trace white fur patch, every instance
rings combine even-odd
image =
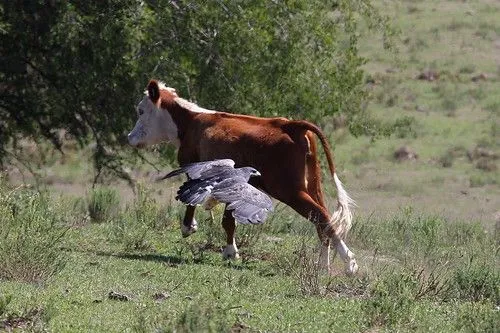
[[[157,81],[159,89],[160,90],[166,90],[173,94],[177,97],[178,95],[175,88],[170,87],[166,86],[164,82],[160,81]],[[149,96],[149,93],[147,89],[144,92],[145,95]]]
[[[337,244],[336,248],[341,258],[344,262],[345,264],[346,274],[348,275],[352,275],[356,273],[358,269],[358,266],[354,257],[354,255],[348,248],[344,242],[344,241],[340,240]]]
[[[188,101],[182,98],[178,97],[174,99],[177,104],[182,107],[190,111],[198,113],[207,113],[211,114],[216,113],[216,111],[207,109],[200,107],[194,103]]]
[[[197,222],[193,217],[193,219],[190,226],[185,226],[181,220],[181,232],[183,237],[186,237],[196,232],[198,228]]]

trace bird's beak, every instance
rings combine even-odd
[[[261,176],[261,173],[258,171],[256,171],[255,176]]]

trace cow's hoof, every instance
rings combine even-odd
[[[238,251],[238,250],[235,245],[228,245],[224,248],[223,253],[223,259],[230,260],[239,259],[240,257]]]
[[[355,259],[353,258],[346,262],[346,274],[347,276],[351,276],[355,275],[359,268]]]
[[[184,238],[189,236],[197,231],[198,227],[196,222],[194,221],[192,222],[194,223],[189,226],[185,226],[183,223],[181,226],[181,231],[182,235]]]

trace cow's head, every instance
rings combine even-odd
[[[169,97],[172,96],[176,97],[175,89],[166,87],[155,80],[151,80],[148,85],[145,95],[137,107],[137,111],[138,119],[134,128],[128,135],[128,140],[131,145],[139,148],[156,144],[161,142],[168,141],[178,144],[178,138],[177,127],[168,110],[161,107],[162,101],[162,94]]]

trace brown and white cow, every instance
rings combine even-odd
[[[155,80],[150,80],[144,97],[137,107],[138,119],[134,128],[128,135],[129,144],[136,147],[142,147],[169,141],[178,148],[178,160],[181,166],[189,163],[209,160],[229,158],[234,160],[237,166],[252,166],[263,175],[253,180],[252,184],[260,188],[276,199],[288,205],[301,215],[315,224],[322,245],[319,262],[329,271],[330,240],[345,264],[346,274],[354,274],[358,268],[353,254],[348,248],[343,240],[350,228],[352,219],[351,206],[353,202],[343,187],[341,182],[337,176],[327,140],[319,128],[315,125],[306,121],[298,121],[281,118],[264,118],[220,112],[204,109],[178,96],[173,88],[169,88]],[[315,136],[319,138],[325,152],[330,172],[337,189],[337,208],[332,215],[327,211],[321,187],[321,176]],[[227,245],[222,253],[225,258],[238,258],[238,250],[235,243],[235,221],[230,212],[224,211],[222,225],[227,235]],[[197,224],[194,216],[195,206],[188,206],[184,219],[181,226],[183,235],[187,236],[197,230]]]

